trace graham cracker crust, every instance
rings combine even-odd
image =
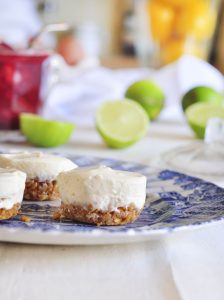
[[[133,205],[126,207],[120,207],[115,211],[103,211],[99,209],[96,209],[90,205],[86,208],[78,205],[72,204],[66,204],[62,203],[61,206],[54,216],[54,219],[69,219],[75,221],[83,222],[84,223],[95,224],[99,226],[104,225],[122,225],[133,222],[137,219],[141,212],[142,211],[138,209]]]
[[[0,220],[8,219],[13,217],[17,215],[19,210],[21,206],[21,204],[20,203],[16,203],[16,205],[15,203],[11,209],[7,209],[1,208],[0,211]]]
[[[55,200],[60,199],[58,188],[56,180],[50,181],[48,180],[44,181],[40,181],[37,179],[31,179],[27,181],[26,182],[24,194],[24,200],[40,201],[51,200]]]

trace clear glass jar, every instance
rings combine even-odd
[[[206,60],[207,59],[211,48],[211,44],[215,29],[218,11],[219,0],[135,0],[136,22],[136,48],[138,56],[144,65],[151,66],[160,66],[165,65],[174,61],[184,54],[190,54]]]

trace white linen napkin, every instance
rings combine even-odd
[[[98,106],[104,101],[124,98],[125,91],[129,84],[135,81],[143,79],[151,79],[158,83],[164,90],[166,95],[166,109],[160,117],[169,115],[169,110],[176,106],[184,92],[196,85],[207,85],[213,87],[219,91],[224,91],[224,83],[222,74],[208,63],[192,56],[186,55],[181,58],[177,61],[158,70],[146,69],[141,68],[137,69],[125,69],[113,70],[102,67],[94,67],[88,68],[88,63],[84,65],[83,69],[79,67],[79,69],[73,68],[73,73],[68,67],[64,67],[60,81],[52,88],[44,107],[43,116],[50,118],[73,122],[80,126],[89,126],[94,124],[95,112]]]

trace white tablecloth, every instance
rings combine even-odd
[[[0,288],[1,294],[0,298],[5,300],[12,299],[25,300],[56,299],[99,300],[103,299],[112,300],[131,299],[170,300],[224,300],[224,240],[223,236],[224,222],[197,230],[174,234],[168,234],[164,239],[126,245],[98,246],[80,246],[72,247],[5,244],[0,243]],[[106,148],[94,127],[79,127],[76,131],[71,142],[57,150],[69,153],[117,158],[149,164],[161,153],[178,145],[182,145],[192,141],[193,135],[183,119],[164,119],[153,123],[152,122],[148,135],[141,141],[133,147],[122,150],[114,150]],[[27,149],[28,145],[7,143],[0,146],[20,149]]]

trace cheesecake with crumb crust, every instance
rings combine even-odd
[[[8,169],[0,168],[0,220],[12,218],[12,217],[16,216],[21,206],[22,201],[23,199],[23,195],[25,187],[26,175],[25,173],[14,169]]]
[[[7,168],[14,168],[23,172],[27,174],[26,184],[24,194],[24,199],[27,200],[39,201],[48,200],[54,200],[59,199],[59,195],[57,183],[56,178],[59,173],[63,171],[68,171],[77,167],[72,161],[66,158],[55,155],[39,152],[22,152],[24,153],[0,154],[0,167]]]
[[[60,173],[57,178],[58,186],[62,201],[59,215],[61,218],[65,218],[86,223],[101,225],[120,225],[130,223],[136,220],[143,209],[146,197],[146,177],[140,174],[132,172],[114,170],[105,166],[94,166],[96,167],[79,168],[69,171]]]

